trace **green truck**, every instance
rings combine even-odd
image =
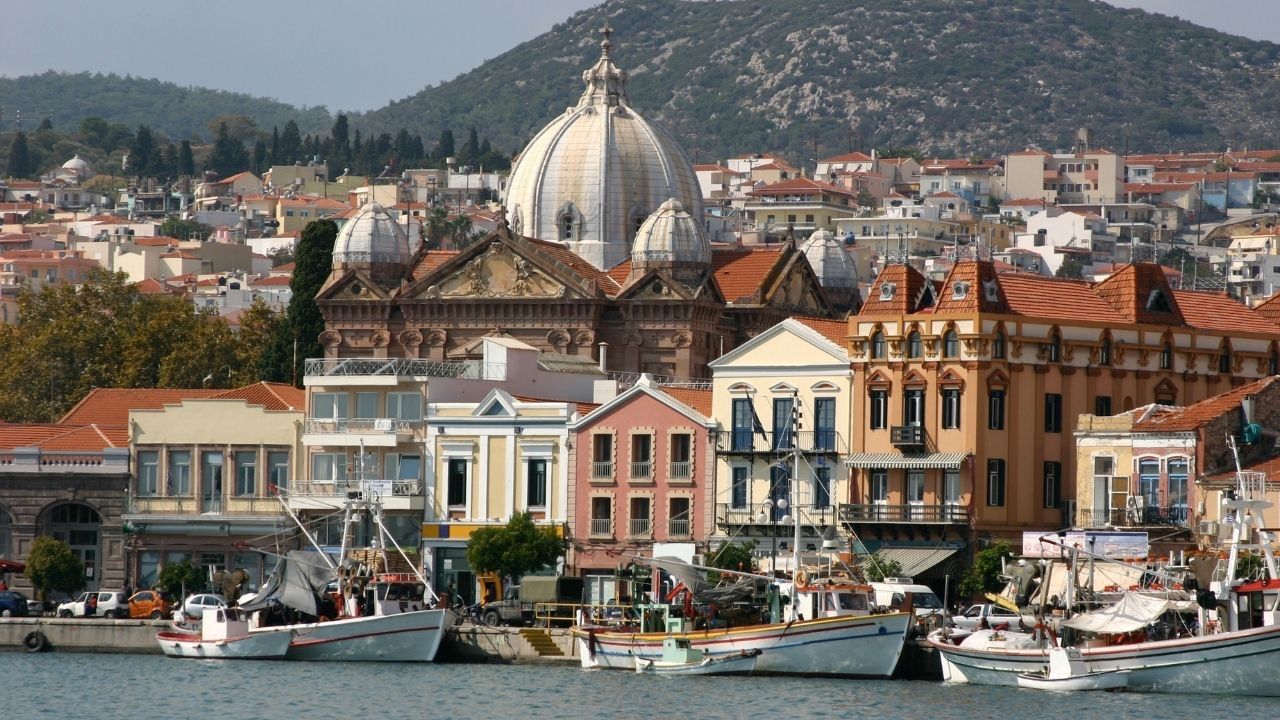
[[[559,624],[573,625],[576,611],[583,601],[584,583],[583,578],[550,576],[525,576],[519,585],[508,586],[502,600],[486,604],[481,611],[481,616],[485,624],[490,626],[509,625]]]

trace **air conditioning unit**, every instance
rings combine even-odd
[[[1219,523],[1216,521],[1202,521],[1198,523],[1197,530],[1197,534],[1217,537],[1219,530]]]

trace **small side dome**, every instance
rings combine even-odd
[[[364,206],[357,215],[346,222],[339,231],[334,244],[333,267],[361,267],[371,269],[376,277],[395,277],[404,269],[411,257],[409,241],[405,231],[393,216],[378,203],[369,203]]]
[[[678,200],[668,199],[642,223],[637,232],[631,253],[633,266],[709,265],[711,261],[711,249],[699,223],[689,214]]]
[[[77,154],[73,158],[62,164],[61,169],[75,175],[81,179],[86,179],[94,174],[88,163]]]
[[[801,245],[801,252],[806,256],[820,283],[825,288],[857,288],[858,277],[853,258],[831,232],[825,229],[818,229]]]

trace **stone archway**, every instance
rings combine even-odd
[[[102,578],[103,555],[102,550],[101,515],[95,508],[83,503],[68,502],[50,506],[43,511],[38,526],[38,534],[50,536],[68,543],[73,553],[85,564],[85,580],[87,589],[97,589]]]

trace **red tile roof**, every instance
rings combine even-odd
[[[705,418],[710,418],[712,411],[712,391],[708,389],[703,389],[676,387],[659,387],[662,392],[700,414]]]
[[[761,290],[763,284],[770,276],[775,267],[785,255],[781,245],[773,246],[716,250],[712,252],[713,276],[725,300],[730,303],[746,301]]]
[[[1150,432],[1178,432],[1194,430],[1201,427],[1226,413],[1240,410],[1242,398],[1248,395],[1255,395],[1280,380],[1276,377],[1267,377],[1188,406],[1160,413],[1133,426],[1133,431]]]
[[[1120,324],[1128,322],[1115,308],[1096,294],[1088,283],[1075,280],[1051,278],[1028,274],[1001,274],[998,279],[1012,313],[1025,316],[1064,321],[1073,321],[1084,319]]]
[[[38,447],[44,450],[98,452],[104,449],[128,447],[129,442],[127,426],[105,427],[94,424],[86,425],[40,424],[0,424],[0,448],[7,449],[22,447]]]
[[[806,316],[792,316],[794,320],[817,332],[835,344],[843,349],[847,349],[850,333],[847,321],[836,320]]]
[[[292,278],[286,275],[271,275],[267,277],[251,281],[247,284],[254,287],[273,286],[289,286]]]
[[[773,183],[757,190],[752,191],[746,194],[753,196],[784,195],[814,193],[830,193],[853,197],[848,189],[827,183],[801,177]]]
[[[1147,263],[1125,265],[1094,287],[1095,293],[1109,303],[1124,317],[1131,322],[1178,325],[1184,325],[1184,316],[1160,266]],[[1169,311],[1161,311],[1152,307],[1154,295],[1157,291],[1163,295],[1169,307]]]
[[[1030,198],[1021,198],[1000,202],[1001,206],[1020,207],[1035,206],[1044,207],[1055,204],[1042,199]]]
[[[1280,327],[1224,293],[1186,290],[1174,290],[1174,296],[1187,324],[1196,328],[1226,333],[1245,332],[1265,333],[1271,335],[1280,334]]]
[[[875,316],[908,314],[916,310],[915,303],[928,280],[912,266],[901,264],[889,264],[879,274],[869,289],[867,297],[859,313],[860,316]],[[890,298],[882,300],[881,288],[887,283],[892,283],[897,286]]]
[[[209,397],[223,391],[212,389],[155,389],[95,388],[61,418],[60,423],[85,425],[94,423],[112,426],[127,426],[129,411],[144,409],[158,409],[168,404],[175,404],[187,399]]]
[[[430,250],[423,253],[420,258],[417,265],[413,270],[411,274],[413,278],[421,278],[433,271],[450,260],[459,253],[454,250]]]
[[[854,152],[826,158],[817,161],[820,163],[862,163],[869,162],[873,159],[868,155],[861,152]]]
[[[279,411],[302,411],[305,406],[305,391],[288,384],[263,382],[220,392],[210,399],[240,399],[251,405],[262,405],[266,410]]]

